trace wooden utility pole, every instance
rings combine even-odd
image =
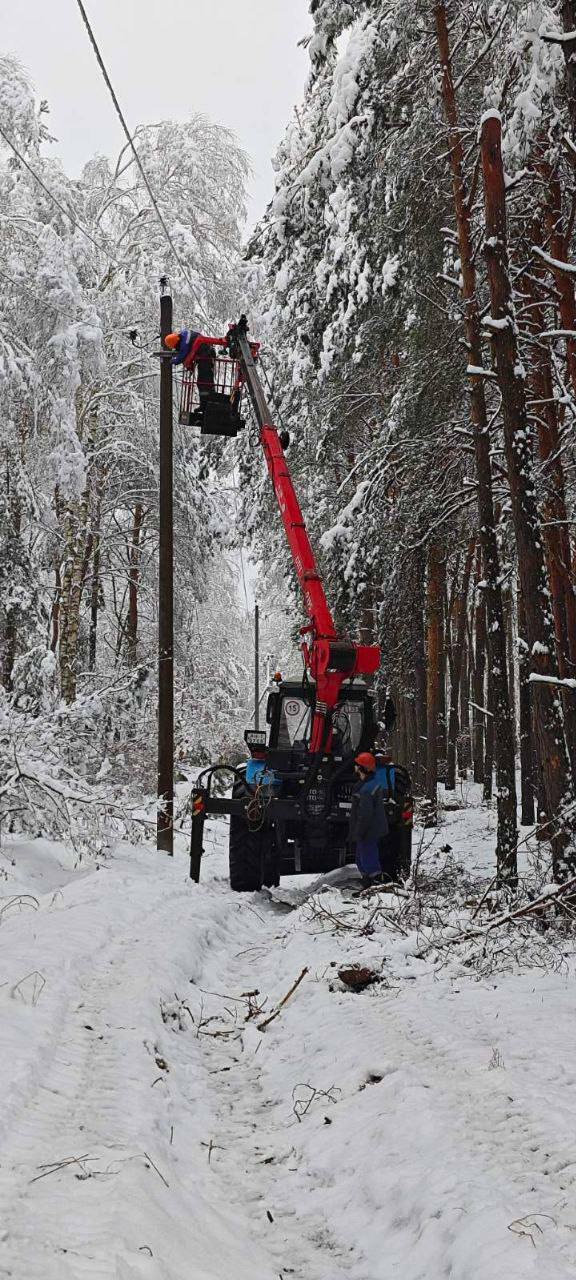
[[[174,802],[173,779],[174,739],[173,663],[173,391],[171,362],[163,357],[160,368],[160,438],[159,523],[158,666],[158,781],[157,848],[173,855],[173,814]],[[172,331],[172,301],[166,280],[161,280],[160,327],[162,346],[166,335]]]
[[[259,704],[260,700],[259,683],[260,647],[259,640],[259,607],[257,603],[255,606],[254,625],[254,702],[255,706],[254,719],[255,730],[259,730]]]

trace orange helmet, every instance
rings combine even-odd
[[[173,332],[175,333],[170,333],[165,337],[164,342],[164,346],[172,350],[177,348],[179,344],[181,336],[180,332]]]
[[[369,752],[361,752],[355,759],[355,764],[359,766],[364,772],[376,772],[376,760],[374,755]]]

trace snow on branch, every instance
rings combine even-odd
[[[576,276],[576,265],[564,261],[553,257],[536,245],[532,245],[532,252],[534,253],[555,270],[559,270]]]
[[[562,687],[576,690],[576,679],[568,678],[562,678],[536,673],[530,673],[528,678],[530,683],[542,683],[558,687]]]

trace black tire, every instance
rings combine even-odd
[[[402,823],[400,830],[398,867],[402,879],[407,880],[410,876],[411,872],[412,850],[412,827]]]
[[[274,888],[279,882],[277,862],[273,849],[273,832],[269,829],[252,830],[245,819],[237,814],[230,817],[229,842],[229,864],[230,884],[233,891],[240,892],[250,892],[259,891],[263,885]],[[243,786],[237,783],[233,789],[233,796],[246,795]]]
[[[410,876],[411,860],[412,828],[401,821],[390,825],[388,833],[380,843],[380,859],[382,872],[386,879],[397,882]]]

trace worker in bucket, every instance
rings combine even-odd
[[[362,752],[355,758],[355,771],[358,781],[352,792],[352,801],[349,836],[354,848],[357,866],[361,876],[363,889],[382,882],[380,855],[380,843],[388,832],[388,824],[382,788],[376,775],[377,766],[375,756],[369,752]]]
[[[213,346],[209,341],[201,342],[203,335],[197,331],[185,329],[168,334],[165,338],[164,343],[165,347],[174,352],[170,363],[175,366],[183,364],[185,368],[190,368],[194,363],[197,367],[197,385],[201,408],[203,408],[206,400],[214,391],[214,366],[215,354]]]

